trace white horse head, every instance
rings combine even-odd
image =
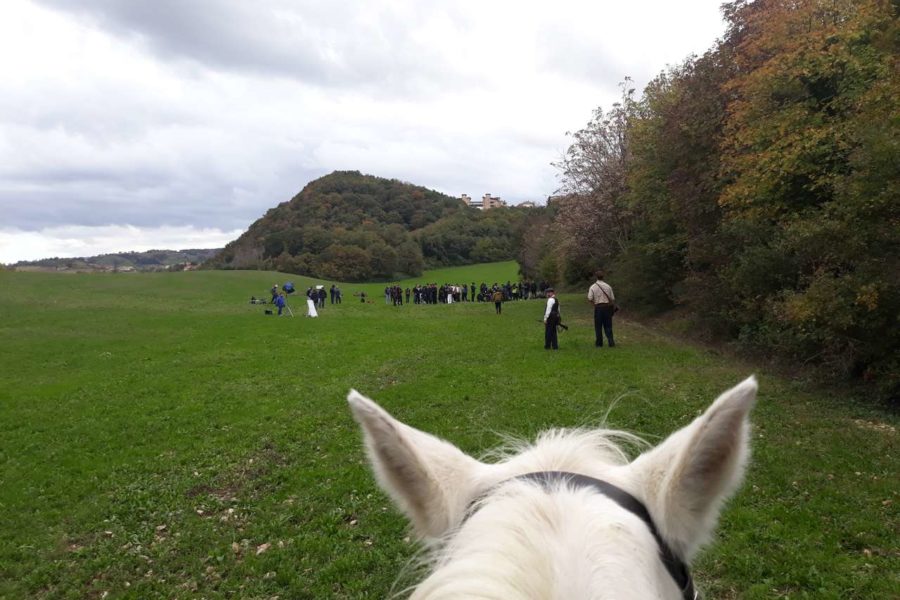
[[[723,503],[740,484],[749,454],[749,413],[756,399],[757,382],[751,377],[719,397],[701,416],[631,462],[618,444],[634,437],[615,431],[554,430],[540,435],[536,442],[493,464],[477,461],[449,443],[399,422],[376,404],[353,390],[347,397],[354,415],[363,430],[368,455],[379,483],[411,521],[416,532],[433,548],[432,571],[414,590],[411,598],[550,599],[679,599],[695,595],[687,565],[711,535]]]

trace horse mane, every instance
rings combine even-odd
[[[650,444],[638,435],[625,431],[612,429],[579,427],[581,428],[554,428],[542,431],[533,442],[520,438],[501,434],[502,444],[484,453],[480,458],[485,462],[494,463],[529,462],[534,460],[536,464],[529,466],[532,470],[560,470],[573,467],[568,465],[590,463],[595,465],[599,463],[617,466],[627,464],[639,451],[650,447]]]

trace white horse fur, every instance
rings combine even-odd
[[[535,443],[493,464],[478,461],[445,441],[401,423],[376,404],[352,389],[347,400],[363,431],[366,449],[379,483],[411,521],[415,531],[433,550],[431,573],[412,590],[412,599],[638,599],[675,599],[683,597],[659,557],[659,546],[642,520],[595,490],[559,484],[549,491],[534,483],[510,478],[537,471],[566,471],[604,480],[623,489],[644,503],[664,540],[687,565],[711,535],[723,503],[740,484],[749,454],[749,413],[756,400],[757,382],[753,376],[721,395],[701,416],[631,462],[618,445],[635,437],[618,431],[553,430],[540,435]]]

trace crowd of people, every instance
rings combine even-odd
[[[524,280],[516,282],[508,281],[504,284],[494,283],[490,286],[485,283],[444,284],[426,283],[404,288],[396,284],[384,288],[385,304],[399,306],[405,304],[451,304],[455,302],[494,302],[496,314],[502,314],[503,302],[541,298],[547,299],[543,321],[545,326],[545,349],[558,350],[558,332],[560,328],[568,329],[562,322],[559,301],[553,288],[547,283]],[[604,279],[604,273],[597,270],[594,282],[588,290],[587,299],[594,309],[595,347],[603,347],[605,337],[608,347],[615,347],[612,325],[613,316],[618,310],[613,289]],[[332,284],[328,292],[322,284],[306,290],[308,309],[307,316],[318,317],[317,309],[324,308],[328,296],[332,304],[342,304],[342,293],[338,285]],[[280,291],[277,284],[271,288],[271,303],[277,306],[279,316],[286,305],[285,292],[293,292],[293,284],[288,284]],[[251,298],[251,303],[265,303],[264,299]],[[366,296],[364,292],[357,294],[366,303]]]
[[[549,286],[546,282],[522,281],[514,282],[508,281],[504,284],[494,283],[490,286],[483,281],[479,286],[474,283],[454,284],[446,283],[439,285],[435,283],[426,283],[404,288],[398,285],[387,286],[384,290],[385,304],[401,306],[405,303],[424,304],[451,304],[455,302],[498,302],[496,295],[500,293],[499,301],[524,300],[542,297]]]
[[[326,300],[330,295],[331,304],[341,304],[343,296],[340,288],[332,283],[330,290],[326,292],[324,285],[310,286],[306,291],[306,296],[308,309],[307,316],[312,317],[318,317],[317,310],[325,306]],[[293,283],[287,283],[280,289],[276,283],[270,290],[271,298],[269,303],[278,308],[277,313],[279,317],[287,307],[287,296],[295,291]],[[250,299],[250,304],[266,304],[266,300],[252,295]],[[273,314],[272,310],[267,309],[264,314]]]

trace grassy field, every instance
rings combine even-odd
[[[596,424],[611,409],[608,423],[656,441],[688,422],[718,394],[756,369],[618,318],[616,351],[593,349],[589,308],[579,296],[562,296],[563,313],[572,330],[561,335],[559,353],[542,350],[542,302],[508,303],[499,318],[491,305],[385,306],[380,285],[344,285],[345,304],[325,307],[319,319],[303,319],[300,299],[293,301],[297,319],[270,317],[246,301],[289,279],[301,289],[314,282],[299,277],[257,272],[66,275],[0,272],[0,598],[384,598],[414,550],[403,521],[376,488],[364,461],[359,434],[343,399],[354,386],[414,426],[433,432],[478,455],[499,443],[497,431],[528,438],[545,427]],[[761,395],[754,416],[754,457],[745,486],[724,512],[716,543],[702,554],[694,574],[707,598],[898,598],[900,590],[897,418],[871,406],[757,371]],[[503,263],[425,274],[422,281],[504,281],[515,276],[515,264]],[[363,305],[351,294],[366,289],[375,303]]]

